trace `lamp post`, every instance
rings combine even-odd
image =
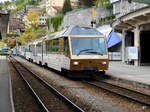
[[[92,13],[92,18],[91,25],[94,29],[96,26],[96,19],[97,13],[95,8],[94,8],[89,11]]]
[[[20,35],[20,31],[21,30],[17,29],[17,35],[15,39],[16,39],[16,56],[18,56],[18,36]]]
[[[15,38],[16,42],[16,56],[18,56],[18,38],[17,37]]]

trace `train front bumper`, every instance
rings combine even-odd
[[[73,71],[98,71],[103,70],[101,71],[106,70],[108,69],[108,60],[104,60],[106,59],[102,60],[72,60],[70,64],[70,70]]]

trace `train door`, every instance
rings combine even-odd
[[[65,70],[63,69],[69,70],[70,68],[70,64],[69,51],[69,46],[68,37],[63,37],[63,52],[61,64],[61,69],[62,69]]]

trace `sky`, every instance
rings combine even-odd
[[[8,1],[12,1],[10,0],[0,0],[0,2]]]

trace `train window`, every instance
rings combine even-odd
[[[66,36],[64,39],[64,52],[67,52],[69,50],[68,39]]]
[[[53,50],[52,48],[53,51],[58,51],[59,49],[59,41],[60,40],[56,39],[54,40],[53,41],[53,48],[52,46]]]
[[[105,39],[103,38],[99,38],[99,42],[100,54],[106,54],[106,46]]]
[[[29,47],[28,52],[31,52],[31,48],[29,44]]]
[[[29,45],[25,47],[25,52],[30,52],[30,46]]]
[[[46,41],[46,50],[47,52],[50,51],[50,41]]]
[[[58,39],[54,39],[54,40],[47,41],[46,44],[46,50],[49,51],[53,51],[51,52],[55,51],[58,51],[59,49],[59,40]]]
[[[34,45],[29,45],[29,52],[33,52],[34,47],[32,46]]]
[[[43,52],[46,53],[47,53],[46,50],[46,42],[43,42]]]
[[[36,53],[42,53],[42,43],[38,43],[36,46]]]
[[[106,53],[106,48],[105,39],[103,38],[94,37],[90,37],[86,38],[87,37],[81,38],[77,37],[73,37],[71,40],[72,44],[72,54],[75,55],[105,55]]]

